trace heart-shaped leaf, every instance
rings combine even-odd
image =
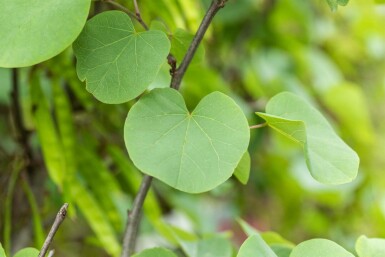
[[[375,238],[368,238],[365,236],[360,236],[357,240],[355,248],[357,253],[359,257],[381,257],[385,256],[385,239]]]
[[[167,249],[158,247],[158,248],[149,249],[145,250],[140,253],[134,255],[133,257],[177,257],[174,253]]]
[[[237,257],[249,257],[253,256],[264,257],[277,257],[277,256],[274,252],[266,243],[259,234],[255,234],[251,236],[242,244],[242,245],[238,253]]]
[[[87,82],[87,90],[91,93],[99,100],[105,103],[116,104],[128,101],[136,97],[143,92],[155,78],[161,66],[165,61],[170,49],[170,43],[165,33],[160,31],[156,31],[136,32],[129,16],[122,12],[118,11],[110,11],[99,14],[88,21],[78,39],[74,42],[73,47],[77,60],[77,72],[80,80]]]
[[[13,257],[37,257],[39,255],[39,251],[38,250],[34,248],[28,247],[29,248],[25,248],[17,252]]]
[[[356,177],[358,171],[359,161],[358,155],[335,133],[330,125],[321,113],[301,98],[291,93],[285,92],[273,97],[268,103],[266,107],[266,113],[256,113],[261,117],[267,121],[268,125],[282,134],[298,143],[304,148],[307,165],[313,177],[321,183],[330,184],[338,184],[350,182]]]
[[[135,165],[143,172],[154,177],[179,190],[191,193],[197,193],[211,190],[228,179],[232,174],[247,148],[249,141],[249,129],[247,121],[242,111],[230,97],[218,92],[212,93],[202,99],[193,112],[188,112],[183,98],[180,93],[173,89],[167,88],[163,89],[156,89],[144,96],[131,108],[125,123],[125,143],[131,158]]]
[[[74,41],[81,31],[87,19],[91,1],[89,0],[67,0],[63,1],[59,0],[14,0],[10,1],[0,1],[0,30],[3,34],[0,38],[0,67],[20,67],[29,66],[46,60],[60,53]]]
[[[329,240],[323,239],[312,239],[301,243],[294,248],[291,253],[290,257],[343,257],[354,257],[354,255],[345,250],[345,249],[334,242]]]

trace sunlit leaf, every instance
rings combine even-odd
[[[32,1],[26,0],[14,0],[10,1],[0,1],[0,30],[3,34],[0,38],[0,67],[20,67],[29,66],[46,60],[58,54],[70,45],[74,41],[81,31],[87,19],[91,1],[89,0],[67,0],[63,1],[57,0],[36,0]]]
[[[6,255],[1,243],[0,244],[0,257],[6,257]]]
[[[145,250],[140,253],[133,255],[133,257],[177,257],[174,253],[167,249],[163,248],[152,248],[154,249],[149,249]]]
[[[267,245],[259,234],[255,234],[251,236],[242,244],[238,253],[237,257],[249,257],[253,256],[264,257],[277,257],[277,256],[269,246]]]
[[[381,257],[385,256],[385,239],[375,238],[368,238],[365,236],[361,236],[357,239],[355,247],[357,253],[359,257]]]
[[[312,239],[301,243],[295,247],[289,257],[332,257],[330,256],[337,257],[354,257],[354,255],[345,250],[345,249],[334,242],[329,240],[323,239]]]
[[[159,179],[169,185],[185,192],[196,193],[207,191],[212,189],[225,181],[230,177],[247,148],[249,141],[249,129],[247,121],[241,110],[230,97],[216,91],[202,99],[193,112],[187,110],[183,97],[175,89],[155,89],[143,97],[131,108],[125,123],[125,143],[131,158],[136,166],[143,172]]]
[[[234,172],[234,176],[243,184],[245,185],[248,182],[250,173],[250,164],[251,166],[250,159],[250,154],[247,152],[245,152],[237,166]]]
[[[156,30],[141,32],[135,31],[134,27],[128,15],[119,11],[108,11],[100,14],[89,20],[79,37],[73,44],[74,52],[77,58],[77,71],[79,78],[87,83],[87,90],[91,93],[99,100],[105,103],[116,104],[128,101],[136,97],[143,92],[155,78],[161,66],[165,62],[170,49],[170,43],[165,33]]]
[[[38,250],[34,248],[28,247],[29,248],[25,248],[17,252],[13,257],[37,257],[39,255],[39,251]]]
[[[337,135],[322,114],[308,103],[299,97],[291,93],[285,92],[277,95],[270,100],[266,107],[266,114],[262,113],[256,113],[266,120],[268,125],[282,134],[300,144],[304,149],[307,165],[313,177],[320,182],[327,184],[338,184],[350,182],[356,177],[358,171],[359,161],[358,155],[341,139]]]

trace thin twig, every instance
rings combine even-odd
[[[44,257],[46,254],[52,241],[54,236],[62,222],[63,222],[66,216],[68,207],[68,203],[65,203],[60,209],[56,216],[55,220],[52,226],[40,252],[38,256],[39,257]]]
[[[224,7],[226,0],[213,0],[201,23],[187,52],[182,62],[175,72],[171,82],[171,87],[175,89],[179,89],[182,79],[193,57],[209,26],[212,20],[216,14],[220,9]]]
[[[136,19],[145,29],[146,30],[150,29],[149,28],[146,23],[145,23],[141,17],[141,15],[137,1],[138,0],[133,0],[135,9]]]
[[[248,128],[253,129],[261,128],[267,126],[267,125],[266,121],[265,123],[253,125]]]
[[[121,257],[129,257],[134,253],[139,225],[140,221],[141,212],[144,201],[148,192],[152,181],[152,177],[148,175],[145,175],[140,186],[139,191],[133,203],[133,207],[128,216],[127,227],[124,235],[123,244],[123,249]]]

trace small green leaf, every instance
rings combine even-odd
[[[255,234],[251,236],[242,244],[238,253],[237,257],[249,257],[253,256],[264,257],[277,257],[277,256],[273,251],[266,243],[259,234]]]
[[[250,164],[251,166],[250,159],[250,154],[247,152],[245,152],[237,166],[234,172],[234,176],[243,184],[246,185],[249,179],[250,171]]]
[[[177,257],[174,253],[167,249],[163,248],[152,248],[154,249],[149,249],[145,250],[140,253],[134,255],[133,257]]]
[[[13,257],[37,257],[39,255],[39,251],[38,250],[34,248],[28,247],[29,248],[25,248],[17,252]]]
[[[307,165],[313,177],[321,183],[330,184],[340,184],[352,181],[357,175],[359,163],[359,157],[343,140],[339,138],[322,114],[301,98],[291,93],[285,92],[277,95],[270,100],[266,107],[266,114],[262,113],[256,113],[261,117],[267,121],[268,125],[282,134],[298,143],[304,148]]]
[[[143,172],[154,177],[179,190],[191,193],[197,193],[211,190],[228,179],[232,174],[247,148],[249,141],[249,129],[247,121],[242,111],[230,97],[218,92],[212,93],[202,99],[193,112],[188,112],[183,98],[178,91],[168,88],[163,89],[155,89],[143,97],[131,108],[125,123],[125,143],[131,158],[136,166]]]
[[[385,256],[385,239],[375,238],[368,238],[365,236],[360,236],[357,240],[355,248],[357,253],[359,257],[381,257]]]
[[[77,58],[77,72],[80,80],[87,82],[87,90],[91,93],[99,100],[105,103],[114,104],[126,102],[140,95],[150,84],[155,78],[160,68],[165,61],[170,49],[170,43],[165,33],[156,30],[152,31],[140,32],[135,31],[134,27],[128,15],[119,11],[107,11],[95,16],[87,22],[85,27],[77,40],[73,43],[74,52]]]
[[[10,1],[0,1],[0,30],[3,34],[0,38],[0,67],[20,67],[29,66],[46,60],[60,53],[74,41],[81,31],[87,19],[91,1],[89,0],[36,0],[32,1],[28,0],[14,0]]]
[[[332,257],[354,257],[354,255],[345,250],[345,249],[334,242],[329,240],[323,239],[313,239],[301,243],[295,247],[289,257]]]
[[[285,239],[280,235],[275,232],[270,231],[260,232],[243,220],[238,218],[238,222],[243,230],[247,236],[251,236],[256,234],[260,234],[264,241],[269,245],[276,245],[285,246],[291,249],[291,248],[295,247],[293,243]]]

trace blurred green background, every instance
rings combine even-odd
[[[267,100],[281,91],[291,91],[307,99],[325,115],[338,133],[361,157],[359,176],[352,183],[340,186],[327,186],[319,184],[308,173],[301,148],[266,127],[253,130],[249,150],[251,157],[251,171],[249,183],[245,187],[233,178],[213,191],[204,194],[190,195],[176,191],[158,182],[154,183],[152,193],[145,206],[145,215],[139,240],[139,248],[173,243],[165,224],[171,224],[200,235],[229,231],[234,245],[239,245],[245,238],[236,220],[239,216],[261,231],[275,231],[295,243],[314,237],[329,238],[352,250],[356,239],[361,233],[371,237],[385,237],[385,6],[370,0],[355,0],[333,12],[324,0],[229,0],[226,6],[216,17],[205,38],[203,48],[187,71],[181,89],[189,108],[193,108],[202,97],[213,91],[220,91],[232,96],[243,109],[251,125],[262,123],[253,112],[263,111]],[[140,183],[140,174],[130,162],[123,143],[123,124],[128,111],[134,102],[118,105],[104,105],[91,96],[77,77],[72,49],[68,49],[57,57],[33,67],[14,70],[0,68],[0,242],[13,251],[26,246],[40,247],[56,213],[64,201],[70,202],[70,215],[54,240],[57,256],[107,256],[117,254],[126,219],[126,212]],[[152,27],[166,30],[171,37],[177,36],[176,29],[181,28],[194,34],[210,1],[159,0],[155,1],[140,1],[142,16]],[[167,87],[170,81],[169,67],[166,63],[151,87]],[[54,178],[58,176],[73,177],[77,182],[70,190],[66,184],[59,185]],[[94,2],[90,16],[113,7],[105,3]],[[15,91],[11,80],[16,74],[20,83],[16,98],[10,94]],[[128,9],[133,10],[132,1],[121,1]],[[46,145],[47,152],[42,153],[41,145]],[[20,131],[18,116],[25,131]]]

